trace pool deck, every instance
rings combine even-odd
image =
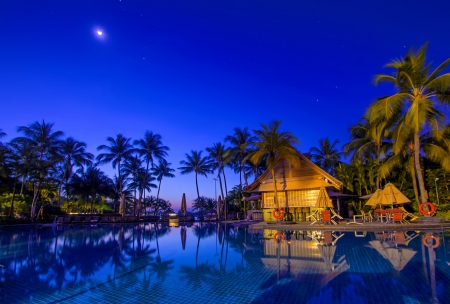
[[[344,220],[336,225],[331,224],[321,224],[319,223],[311,224],[311,222],[300,222],[292,223],[270,222],[236,221],[225,221],[221,223],[231,224],[236,227],[259,229],[288,230],[312,230],[355,231],[387,231],[396,230],[400,231],[419,230],[450,230],[450,221],[440,222],[412,222],[409,224],[398,224],[375,222],[365,222],[360,224],[356,224],[353,222]]]

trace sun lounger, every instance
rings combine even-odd
[[[135,216],[130,216],[128,217],[127,218],[127,222],[136,222],[137,221],[137,217]]]
[[[81,217],[80,216],[76,216],[75,219],[70,223],[74,224],[78,224],[81,223]]]
[[[315,210],[313,213],[306,217],[306,220],[311,219],[309,220],[313,222],[309,225],[312,225],[319,221],[319,210]]]
[[[218,220],[217,215],[218,214],[212,214],[210,218],[210,221],[217,221]]]
[[[57,219],[56,224],[63,224],[64,218],[65,217],[58,216]]]
[[[71,221],[71,216],[65,216],[63,222],[65,224],[69,224]]]
[[[99,218],[99,216],[95,216],[91,218],[91,223],[98,223],[99,221],[100,216]]]

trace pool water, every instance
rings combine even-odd
[[[289,231],[256,230],[221,224],[192,223],[186,226],[172,227],[159,223],[146,224],[27,228],[19,230],[5,229],[0,232],[0,302],[7,303],[242,303],[450,303],[450,254],[449,233],[416,231],[404,232],[387,232]]]

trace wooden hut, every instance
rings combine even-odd
[[[313,163],[307,156],[298,152],[298,156],[300,160],[300,165],[296,168],[286,160],[280,158],[274,168],[277,185],[278,201],[280,208],[289,213],[293,220],[304,220],[312,210],[316,204],[320,188],[324,186],[328,190],[340,191],[344,184],[332,176]],[[274,184],[272,178],[271,170],[266,170],[262,175],[251,184],[244,188],[244,192],[248,193],[261,195],[261,208],[263,212],[264,221],[275,221],[272,215],[272,211],[277,207],[274,201]]]

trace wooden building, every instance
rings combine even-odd
[[[308,157],[300,153],[297,154],[300,160],[300,165],[296,168],[286,160],[280,159],[275,166],[275,175],[277,183],[278,201],[280,208],[295,214],[302,213],[306,214],[310,212],[310,209],[315,207],[317,200],[320,188],[325,187],[329,190],[340,191],[344,184],[310,161]],[[274,200],[274,186],[271,171],[267,169],[262,175],[251,184],[244,188],[245,192],[250,193],[254,196],[261,195],[261,207],[265,221],[271,221],[275,220],[270,214],[276,207]]]

